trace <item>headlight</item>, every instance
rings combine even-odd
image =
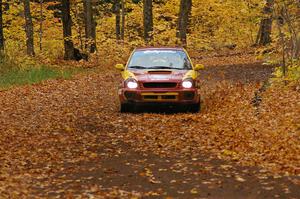
[[[182,87],[185,88],[192,88],[193,86],[193,80],[189,79],[187,79],[182,82]]]
[[[138,84],[136,80],[134,79],[128,79],[125,84],[126,84],[127,88],[134,89],[136,89],[138,86]]]

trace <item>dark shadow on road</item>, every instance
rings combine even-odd
[[[208,67],[203,71],[202,71],[200,76],[202,80],[208,84],[212,82],[221,81],[226,80],[224,81],[229,81],[235,83],[257,83],[266,81],[271,75],[274,70],[274,66],[270,65],[264,65],[261,63],[253,63],[249,64],[227,65]]]
[[[63,197],[65,193],[63,190],[67,190],[75,196],[93,194],[97,194],[97,189],[91,190],[86,190],[85,187],[99,187],[103,191],[110,192],[116,189],[139,193],[146,198],[160,198],[164,197],[181,198],[287,198],[298,198],[300,191],[298,184],[300,177],[296,177],[272,176],[264,170],[253,167],[242,167],[233,162],[229,162],[203,155],[191,158],[177,157],[161,157],[148,152],[144,153],[132,150],[130,146],[120,141],[117,145],[103,148],[98,148],[97,152],[101,157],[92,161],[64,165],[63,170],[50,180],[51,183],[41,189],[37,186],[35,187],[39,196],[46,197]],[[36,185],[43,184],[43,180],[36,181]]]

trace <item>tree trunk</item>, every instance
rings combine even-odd
[[[259,30],[256,41],[256,45],[260,45],[264,46],[270,43],[271,41],[272,23],[273,22],[272,15],[274,4],[274,0],[267,0],[266,4],[263,11],[264,17],[262,18]]]
[[[118,42],[121,38],[121,9],[120,0],[115,0],[114,5],[114,10],[116,17],[116,38]]]
[[[3,7],[2,9],[3,4],[2,0],[0,0],[0,51],[3,51],[4,49],[4,41],[3,26]]]
[[[297,26],[292,18],[291,14],[290,16],[290,10],[289,12],[288,6],[286,2],[283,2],[283,6],[281,10],[281,14],[284,19],[284,20],[286,23],[287,24],[291,39],[290,50],[291,59],[293,60],[299,58],[298,53],[299,55],[299,48],[300,48],[298,39]]]
[[[188,28],[189,20],[191,14],[192,6],[192,0],[181,0],[180,7],[180,9],[178,21],[178,29],[177,36],[180,40],[182,45],[185,47],[186,47],[187,43],[187,32]]]
[[[124,41],[125,37],[125,0],[121,0],[121,4],[122,14],[121,12],[122,20],[121,35],[121,40]]]
[[[144,9],[143,8],[144,22],[144,39],[146,43],[152,41],[153,37],[152,33],[153,29],[153,17],[152,4],[152,0],[144,0],[144,5],[143,3]]]
[[[85,47],[84,48],[83,33],[82,28],[85,26],[81,24],[83,23],[81,23],[83,19],[82,18],[79,6],[77,6],[78,4],[77,2],[74,10],[75,19],[77,19],[76,22],[78,24],[77,27],[78,39],[80,44],[80,48],[82,52],[83,51]]]
[[[33,25],[32,18],[30,10],[30,0],[23,0],[24,6],[25,25],[26,37],[27,54],[30,56],[34,56],[35,55],[34,48],[34,40]]]
[[[95,19],[94,21],[94,17],[92,17],[92,29],[91,33],[92,43],[90,52],[93,53],[97,51],[96,38],[96,27],[97,25]]]
[[[70,0],[62,0],[62,16],[63,30],[64,44],[64,48],[65,52],[64,57],[65,60],[73,60],[75,59],[74,54],[74,46],[72,40],[72,21],[70,13]]]
[[[39,38],[39,45],[40,51],[42,51],[42,47],[43,31],[43,0],[40,0],[40,23]]]
[[[96,24],[93,17],[92,0],[85,0],[84,3],[85,24],[85,32],[86,38],[88,43],[87,44],[88,51],[93,54],[96,50]]]

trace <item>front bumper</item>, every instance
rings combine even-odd
[[[129,89],[123,88],[119,90],[119,95],[120,101],[122,104],[127,103],[146,104],[161,103],[184,104],[195,104],[199,102],[200,98],[200,94],[199,94],[197,89],[196,88],[186,89],[179,89],[179,88],[167,90],[153,89]]]

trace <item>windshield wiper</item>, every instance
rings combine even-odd
[[[148,69],[146,67],[142,66],[129,66],[129,68],[136,69]]]

